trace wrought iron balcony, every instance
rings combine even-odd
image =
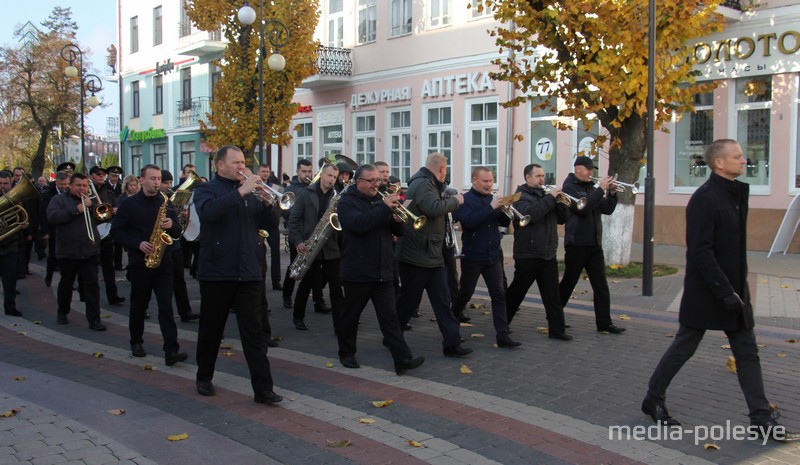
[[[176,103],[176,110],[175,128],[181,128],[198,126],[200,120],[207,120],[206,113],[210,113],[210,97],[196,97],[191,99],[179,100]]]
[[[180,54],[201,57],[214,54],[221,54],[225,49],[226,45],[223,39],[221,30],[209,31],[203,31],[196,28],[192,22],[181,22],[177,24],[178,28],[178,46],[176,51]]]
[[[738,11],[742,11],[741,3],[740,0],[724,0],[721,5],[722,6],[730,8]]]
[[[317,73],[303,81],[302,87],[313,89],[336,87],[348,82],[353,70],[352,49],[320,46],[317,51]]]

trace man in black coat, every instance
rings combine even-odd
[[[19,249],[19,242],[24,239],[22,231],[17,231],[0,241],[0,278],[2,281],[4,300],[4,314],[12,316],[22,316],[22,314],[16,307],[16,293],[18,274],[17,265]],[[0,171],[0,194],[5,195],[12,189],[12,174],[6,170]]]
[[[693,355],[707,330],[721,330],[726,333],[736,362],[738,379],[748,407],[751,426],[760,428],[757,433],[781,440],[800,440],[800,434],[786,432],[773,418],[765,393],[759,356],[754,331],[754,319],[747,279],[746,233],[748,208],[749,185],[735,180],[744,173],[746,161],[738,142],[728,139],[721,139],[714,142],[705,149],[704,158],[712,173],[709,178],[692,196],[686,208],[687,265],[679,316],[680,327],[673,342],[661,359],[650,380],[647,395],[642,404],[642,410],[656,421],[668,425],[680,425],[678,421],[669,415],[665,405],[666,389],[683,365]]]

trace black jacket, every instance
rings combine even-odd
[[[51,188],[45,188],[42,195],[42,200],[40,204],[39,221],[39,229],[41,235],[47,235],[54,234],[56,228],[51,226],[47,218],[47,211],[50,201],[56,196],[60,194],[55,187],[55,185]]]
[[[403,223],[395,222],[392,218],[392,211],[383,201],[380,196],[369,198],[354,187],[350,187],[342,196],[339,202],[337,211],[342,228],[343,240],[343,249],[341,253],[341,281],[356,282],[390,282],[394,281],[393,262],[393,235],[401,235],[403,231]]]
[[[144,195],[143,190],[121,202],[117,212],[113,219],[110,235],[113,240],[121,244],[128,250],[129,264],[135,266],[144,266],[145,255],[139,248],[141,241],[149,241],[155,225],[155,221],[164,199],[162,195],[148,196]],[[176,211],[168,202],[167,215],[173,222],[172,228],[166,231],[170,236],[177,240],[181,232]],[[167,246],[160,265],[163,267],[172,265],[170,246]]]
[[[513,205],[521,214],[530,216],[530,222],[524,227],[520,227],[518,221],[515,220],[513,254],[514,259],[535,259],[550,260],[555,259],[558,245],[558,239],[557,225],[566,223],[570,215],[568,207],[558,202],[552,195],[546,194],[543,188],[535,188],[525,184],[518,186],[516,191],[521,193],[520,200]]]
[[[509,217],[499,208],[494,210],[491,205],[493,198],[493,194],[482,194],[473,188],[464,195],[464,202],[458,210],[456,220],[460,222],[462,229],[462,261],[489,262],[499,260],[501,256],[501,245],[502,235],[499,230],[499,226],[507,227],[510,223]]]
[[[51,226],[56,228],[56,259],[85,259],[100,254],[100,237],[94,215],[89,215],[90,223],[95,239],[94,243],[90,242],[83,213],[79,212],[77,206],[82,200],[68,192],[54,196],[49,203],[47,210],[47,219]]]
[[[594,181],[582,182],[571,172],[563,184],[562,191],[578,199],[585,197],[588,201],[584,209],[578,210],[574,202],[570,208],[573,213],[566,223],[565,246],[602,246],[602,225],[601,214],[611,215],[614,211],[618,200],[616,196],[606,196],[603,190],[594,187]]]
[[[287,227],[290,244],[295,246],[305,241],[311,237],[312,233],[324,212],[321,208],[319,197],[320,188],[318,181],[301,190],[297,197],[294,205],[290,210],[290,217]],[[341,257],[338,244],[338,234],[333,230],[328,239],[323,245],[317,259],[336,259]],[[329,202],[333,201],[334,190],[328,190]]]
[[[238,193],[239,181],[225,178],[218,175],[211,180],[198,185],[194,192],[194,204],[201,223],[199,263],[197,276],[199,281],[240,281],[249,282],[262,280],[262,269],[258,254],[262,251],[258,229],[264,229],[270,212],[256,196],[250,193],[243,197]]]
[[[299,181],[296,175],[292,177],[289,187],[288,185],[284,190],[284,192],[290,192],[294,193],[297,202],[301,190],[309,186],[310,184]],[[290,215],[291,209],[282,212],[285,224],[288,229],[288,223]]]
[[[754,327],[754,321],[747,278],[746,235],[748,208],[749,185],[738,181],[732,181],[712,173],[707,181],[695,191],[686,207],[686,223],[687,265],[679,316],[681,324],[698,329],[726,330],[748,329]],[[724,309],[721,300],[734,292],[745,302],[745,312],[738,314]]]

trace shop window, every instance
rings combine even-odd
[[[194,141],[185,141],[180,143],[180,166],[182,167],[188,164],[196,165],[196,154],[195,149],[196,145]]]
[[[153,164],[157,165],[162,169],[167,169],[167,162],[166,158],[167,154],[167,148],[166,144],[153,144]]]
[[[704,160],[703,154],[706,147],[714,141],[713,101],[713,91],[694,95],[695,112],[678,115],[675,126],[674,187],[696,187],[702,185],[711,173]]]
[[[468,101],[467,108],[467,132],[468,136],[467,147],[469,151],[469,167],[465,172],[465,183],[469,184],[471,180],[471,171],[473,167],[484,166],[491,171],[496,182],[498,178],[498,134],[499,130],[498,121],[498,101],[479,100],[481,101]]]
[[[755,185],[769,185],[769,173],[770,151],[769,143],[770,133],[770,118],[772,94],[771,75],[736,79],[736,87],[735,91],[737,134],[736,139],[739,143],[747,160],[745,176],[739,178],[743,181]]]
[[[354,134],[354,141],[353,145],[354,149],[353,157],[359,165],[375,163],[375,144],[376,140],[375,131],[375,113],[371,114],[365,114],[355,115]]]
[[[312,121],[304,121],[296,124],[295,136],[293,139],[295,158],[294,167],[298,161],[302,159],[313,161],[313,153],[312,149],[313,145]]]
[[[390,164],[391,174],[398,177],[404,183],[406,183],[411,174],[411,114],[410,110],[393,110],[389,112],[389,122]]]
[[[142,146],[130,146],[131,162],[131,173],[139,177],[142,166]]]
[[[452,147],[452,108],[449,103],[445,105],[438,104],[434,106],[426,107],[424,114],[425,119],[423,124],[424,130],[424,155],[437,152],[443,155],[448,159],[447,178],[447,182],[450,183]]]

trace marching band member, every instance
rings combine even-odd
[[[472,188],[464,196],[464,202],[457,212],[462,228],[462,243],[461,276],[459,293],[453,304],[453,314],[461,315],[474,292],[479,277],[483,276],[490,294],[494,329],[498,347],[513,348],[522,345],[510,337],[508,328],[503,275],[503,262],[501,250],[502,235],[499,230],[500,226],[507,227],[510,223],[510,219],[502,210],[501,197],[493,195],[494,178],[492,173],[488,168],[480,166],[472,169]]]
[[[121,205],[112,222],[111,236],[128,250],[128,274],[131,286],[129,322],[130,341],[132,355],[136,357],[147,356],[143,344],[144,322],[146,312],[151,295],[155,294],[158,310],[158,320],[164,343],[165,365],[171,366],[188,358],[188,354],[180,352],[177,336],[177,328],[173,317],[172,298],[173,289],[172,268],[180,265],[173,262],[169,249],[173,247],[166,243],[156,244],[151,242],[156,228],[176,238],[181,232],[176,213],[170,206],[168,198],[160,194],[161,178],[161,170],[157,165],[147,164],[141,170],[141,191],[127,199]],[[157,267],[151,268],[146,266],[146,257],[152,257],[157,247],[166,248]]]
[[[517,192],[521,193],[521,198],[512,205],[520,214],[530,216],[530,222],[522,228],[515,219],[513,255],[515,266],[514,276],[506,294],[508,323],[510,324],[531,285],[536,280],[545,309],[548,325],[548,338],[569,341],[571,336],[566,334],[563,308],[558,293],[558,267],[556,255],[558,244],[557,225],[565,223],[569,217],[569,210],[567,206],[556,200],[561,190],[557,187],[545,192],[544,188],[545,176],[543,166],[536,164],[530,164],[524,168],[525,184],[518,186]]]
[[[16,307],[16,289],[18,277],[18,263],[19,243],[24,237],[21,231],[10,235],[6,239],[0,242],[0,277],[2,281],[4,300],[4,305],[5,315],[16,316],[22,316],[22,314]],[[5,169],[0,172],[0,190],[4,196],[12,189],[12,174]]]
[[[119,201],[123,191],[123,184],[122,180],[123,171],[121,167],[117,166],[111,166],[107,168],[108,178],[106,181],[106,188],[110,190],[114,193],[116,201],[115,205],[119,206]],[[114,270],[121,271],[124,269],[122,263],[123,249],[125,248],[120,244],[114,241]]]
[[[114,305],[121,305],[126,299],[118,295],[114,263],[114,251],[113,242],[111,238],[107,236],[101,239],[98,235],[97,239],[100,244],[100,262],[108,303]],[[116,199],[113,191],[107,188],[106,183],[106,170],[99,166],[93,166],[89,171],[89,176],[90,180],[93,184],[98,196],[98,202],[102,204],[109,204],[112,208],[112,215],[116,211]]]
[[[270,252],[270,269],[273,290],[283,290],[281,283],[281,279],[280,230],[279,226],[282,212],[281,208],[272,208],[272,214],[266,230],[269,234],[266,241]],[[269,165],[265,164],[261,164],[258,169],[258,175],[262,181],[277,191],[283,193],[283,187],[272,182],[274,178],[271,174],[271,169]]]
[[[445,217],[447,213],[455,211],[463,202],[463,195],[456,194],[446,199],[441,198],[442,187],[447,173],[447,158],[439,153],[430,153],[426,160],[426,164],[408,180],[408,189],[406,197],[413,200],[408,209],[416,215],[425,215],[427,219],[424,227],[417,230],[407,224],[397,246],[400,265],[401,289],[396,306],[402,327],[406,327],[425,290],[432,305],[440,331],[443,337],[443,352],[446,357],[462,357],[470,354],[473,350],[461,346],[459,322],[450,309],[451,302],[446,282],[446,272],[442,255],[445,230]]]
[[[355,357],[359,318],[369,299],[373,303],[384,340],[391,352],[396,373],[400,375],[421,365],[424,361],[423,357],[414,358],[404,339],[395,307],[392,235],[401,235],[403,231],[402,222],[391,211],[399,202],[399,195],[392,194],[383,199],[377,194],[381,179],[375,166],[367,164],[358,168],[355,173],[355,187],[344,192],[337,207],[337,211],[343,232],[342,278],[346,299],[337,327],[340,360],[343,366],[356,369],[360,366]]]
[[[234,146],[224,146],[217,152],[215,160],[217,175],[211,180],[198,185],[194,192],[194,203],[204,231],[200,238],[200,251],[198,275],[201,294],[201,317],[198,331],[196,388],[199,394],[206,396],[216,395],[212,381],[220,344],[230,309],[235,308],[238,327],[244,353],[249,370],[255,403],[274,404],[282,401],[282,397],[275,393],[265,341],[262,330],[261,304],[262,268],[258,257],[260,252],[258,229],[263,227],[269,213],[265,208],[262,200],[254,195],[261,179],[252,175],[244,180],[245,159],[241,150]]]
[[[69,191],[70,179],[70,175],[65,171],[58,171],[52,188],[47,188],[43,194],[40,213],[40,226],[42,238],[47,240],[48,244],[48,251],[46,265],[46,272],[44,280],[47,287],[51,286],[53,275],[57,265],[56,252],[56,229],[55,225],[51,225],[47,219],[47,209],[51,200],[58,195]]]
[[[385,194],[387,188],[389,184],[390,172],[390,168],[387,162],[383,161],[376,161],[374,164],[375,168],[377,169],[380,180],[379,190]]]

